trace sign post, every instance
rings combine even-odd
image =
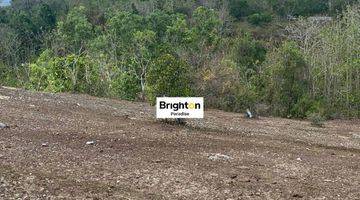
[[[202,97],[159,97],[157,98],[156,107],[156,117],[159,119],[200,119],[204,118],[204,98]]]

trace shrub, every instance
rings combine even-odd
[[[272,53],[272,58],[267,60],[266,76],[264,80],[268,80],[264,88],[268,97],[268,104],[272,106],[273,114],[284,117],[295,117],[294,115],[303,115],[307,112],[302,110],[302,105],[307,104],[306,100],[301,99],[307,94],[306,92],[308,87],[307,64],[298,46],[292,42],[285,42],[279,49]]]
[[[138,94],[141,92],[141,88],[140,81],[136,76],[134,73],[128,72],[123,72],[125,73],[120,73],[112,80],[111,85],[112,96],[118,97],[125,100],[134,100],[136,99]]]
[[[255,110],[255,105],[258,100],[258,98],[255,88],[247,86],[245,87],[241,85],[237,88],[235,95],[236,99],[236,102],[233,108],[233,111],[238,112],[243,112],[247,109]]]
[[[45,90],[48,86],[48,80],[47,82],[48,76],[46,69],[47,68],[42,67],[37,64],[31,64],[30,67],[30,82],[28,86],[29,89],[32,89],[41,91]]]
[[[247,16],[250,11],[249,4],[247,0],[230,0],[229,4],[230,14],[232,16],[238,19],[241,19],[241,17]]]
[[[313,113],[311,114],[310,114],[308,118],[311,122],[311,123],[313,126],[322,127],[324,126],[325,118],[321,115],[318,113]]]
[[[320,100],[316,100],[312,98],[307,95],[303,95],[292,108],[290,111],[290,115],[293,117],[298,118],[305,118],[311,114],[314,113],[318,113],[322,115],[324,114],[323,102]]]
[[[263,63],[266,58],[266,55],[267,51],[264,43],[261,41],[256,40],[251,38],[250,34],[244,34],[243,36],[238,38],[234,40],[234,44],[231,50],[232,58],[236,63],[239,69],[241,70],[240,73],[245,74],[247,69],[257,70],[256,68],[261,64]]]
[[[189,66],[184,62],[180,60],[169,54],[165,54],[157,59],[150,67],[146,77],[147,85],[147,97],[151,104],[155,104],[156,97],[168,96],[166,97],[185,97],[191,95],[190,80]]]
[[[77,56],[72,54],[65,57],[55,57],[48,51],[44,51],[36,62],[30,65],[30,81],[28,87],[32,89],[53,92],[72,92],[87,93],[93,95],[97,95],[99,91],[98,86],[100,81],[99,76],[99,71],[98,67],[94,64],[90,58],[86,56]]]
[[[260,13],[256,13],[254,14],[253,14],[249,16],[248,17],[248,21],[252,24],[258,26],[260,26],[268,23],[272,21],[272,16],[270,14]]]
[[[0,61],[0,85],[5,85],[10,86],[17,87],[21,85],[22,78],[23,77],[19,78],[19,75],[23,75],[25,71],[23,68],[23,67],[15,69],[11,69],[13,68],[7,66]]]

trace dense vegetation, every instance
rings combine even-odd
[[[147,100],[152,102],[156,96],[204,96],[209,106],[231,111],[241,112],[248,107],[260,113],[286,117],[304,118],[315,115],[328,118],[349,117],[360,117],[360,6],[356,0],[194,0],[81,0],[77,1],[65,0],[13,0],[11,6],[0,8],[0,84],[50,92],[75,92],[133,100]]]

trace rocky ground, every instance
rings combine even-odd
[[[228,113],[216,110],[207,110],[205,119],[190,121],[186,127],[160,123],[154,119],[154,109],[146,104],[91,97],[86,95],[37,93],[11,88],[0,88],[0,122],[7,126],[0,127],[0,199],[185,199],[346,199],[360,199],[360,121],[331,121],[326,123],[324,128],[312,127],[309,122],[274,118],[245,119],[242,114]]]

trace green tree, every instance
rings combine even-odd
[[[145,83],[146,76],[148,69],[149,64],[151,63],[152,57],[152,53],[151,49],[155,42],[156,33],[152,31],[148,30],[144,30],[146,31],[138,31],[134,33],[134,38],[133,38],[135,46],[135,53],[134,60],[137,66],[135,70],[137,75],[140,80],[142,92],[143,98],[145,94],[145,87],[146,81]]]
[[[327,104],[328,116],[342,117],[359,117],[360,103],[360,61],[359,57],[360,53],[360,5],[348,7],[344,12],[342,18],[320,29],[318,33],[308,37],[309,43],[303,50],[305,53],[307,61],[311,64],[310,69],[312,81],[312,96],[324,96]]]
[[[17,12],[13,13],[10,19],[9,24],[10,27],[15,30],[16,34],[18,35],[18,39],[20,43],[20,46],[18,50],[20,61],[22,63],[29,59],[33,53],[35,53],[39,46],[38,45],[38,40],[39,38],[37,34],[37,28],[33,21],[32,20],[30,15],[24,11],[15,11]]]
[[[275,114],[285,117],[291,116],[292,117],[305,117],[306,111],[298,113],[293,109],[307,93],[308,89],[308,67],[297,45],[293,42],[285,42],[282,47],[277,50],[271,55],[270,60],[267,64],[268,66],[269,79],[266,87],[269,98],[270,104]]]
[[[166,35],[166,41],[175,47],[178,47],[185,48],[186,43],[187,44],[189,44],[192,39],[192,34],[188,25],[186,19],[184,15],[177,15],[176,20],[175,18],[171,25],[167,26]]]
[[[7,10],[0,8],[0,23],[8,23],[9,17],[7,11]]]
[[[111,84],[112,96],[113,96],[126,100],[136,100],[138,96],[139,93],[141,92],[140,81],[136,75],[136,74],[130,71],[128,72],[118,73],[112,80]]]
[[[215,11],[216,10],[206,8],[201,6],[194,11],[193,16],[193,21],[194,21],[192,30],[195,38],[195,42],[201,46],[199,47],[203,47],[203,45],[211,45],[215,44],[219,41],[220,35],[221,22],[218,16]]]
[[[57,26],[57,33],[58,39],[60,43],[64,43],[63,45],[67,52],[76,53],[80,53],[85,50],[85,48],[89,40],[91,40],[94,36],[93,28],[91,23],[87,20],[86,11],[85,7],[81,6],[80,7],[76,7],[69,12],[64,21],[59,22]]]
[[[50,50],[44,51],[36,62],[30,65],[30,83],[29,88],[37,90],[43,90],[53,92],[70,92],[85,93],[94,95],[98,95],[102,91],[97,87],[100,85],[99,70],[89,57],[85,56],[80,56],[73,54],[68,55],[65,57],[55,57]]]
[[[262,41],[259,41],[251,38],[249,34],[245,34],[245,35],[238,38],[235,41],[231,51],[232,55],[232,59],[236,62],[238,70],[242,79],[245,83],[250,81],[250,77],[258,73],[259,69],[258,69],[264,61],[266,59],[266,55],[267,51]]]
[[[169,54],[165,54],[157,59],[151,66],[147,74],[147,96],[149,101],[153,104],[155,103],[157,97],[167,96],[168,97],[185,97],[191,95],[191,81],[189,69],[185,62],[182,61]]]
[[[108,41],[109,47],[109,51],[111,56],[112,62],[119,66],[124,65],[130,57],[133,57],[134,51],[133,39],[135,32],[139,31],[146,26],[144,22],[144,18],[142,16],[126,12],[119,11],[115,13],[112,17],[107,20],[106,27],[106,36]]]
[[[229,6],[230,14],[234,17],[238,19],[239,19],[248,15],[250,11],[249,8],[249,4],[247,0],[230,0],[229,2]]]
[[[256,13],[254,14],[253,14],[249,16],[248,15],[248,20],[251,24],[259,26],[266,24],[271,22],[272,18],[273,17],[269,14],[265,13]]]
[[[54,12],[49,5],[42,3],[39,4],[39,5],[35,7],[34,12],[35,13],[33,18],[35,18],[33,20],[39,32],[42,33],[51,31],[56,25],[56,16]]]
[[[162,42],[165,38],[168,27],[172,25],[177,18],[177,15],[171,14],[169,14],[163,11],[156,11],[154,12],[149,14],[146,18],[146,19],[149,29],[155,32],[157,36],[157,40],[160,42]]]

